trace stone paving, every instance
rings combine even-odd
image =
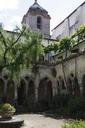
[[[61,128],[65,121],[64,119],[56,119],[49,117],[47,117],[41,114],[23,114],[21,115],[17,115],[17,117],[23,119],[24,121],[24,126],[20,127],[23,128]]]

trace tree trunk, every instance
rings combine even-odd
[[[62,69],[64,81],[66,89],[67,92],[67,83],[65,73],[64,69],[63,60],[62,61]]]
[[[66,49],[65,56],[65,60],[67,57],[67,51]]]

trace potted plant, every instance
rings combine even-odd
[[[6,103],[5,104],[1,104],[0,107],[0,114],[3,119],[11,119],[16,110],[14,107],[15,106],[10,105],[12,104]]]

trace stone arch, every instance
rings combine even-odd
[[[9,76],[6,74],[4,74],[3,77],[6,81],[7,80],[9,79]]]
[[[24,79],[27,81],[29,81],[30,78],[27,74],[25,77],[24,75]]]
[[[20,105],[24,105],[26,98],[26,84],[24,79],[23,78],[20,82],[20,86],[18,88],[18,104]]]
[[[28,100],[28,105],[33,106],[35,101],[35,85],[33,80],[31,78],[28,83],[28,89],[27,94],[28,92],[27,102]]]
[[[52,102],[52,94],[53,96],[52,91],[52,84],[51,80],[50,80],[46,77],[42,79],[41,79],[39,84],[38,91],[38,102],[44,105],[48,105],[47,106]]]
[[[14,98],[15,94],[15,85],[13,80],[8,80],[7,85],[7,100],[8,102],[12,102],[13,101],[15,97]]]
[[[0,80],[0,102],[5,102],[3,101],[5,96],[4,97],[4,92],[5,84],[3,79],[1,77]]]

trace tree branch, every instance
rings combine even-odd
[[[2,37],[4,45],[7,49],[7,46],[5,38],[0,30],[1,39]]]
[[[12,46],[7,48],[7,45],[4,37],[2,33],[0,31],[1,36],[3,39],[4,44],[6,48],[3,56],[4,64],[6,64],[6,55],[8,51],[9,50],[16,44],[23,34],[25,30],[25,27],[24,29],[18,37],[13,43],[14,44],[10,45]]]
[[[18,37],[13,43],[11,46],[12,47],[16,44],[21,37],[25,31],[26,28],[24,28],[24,29]]]

